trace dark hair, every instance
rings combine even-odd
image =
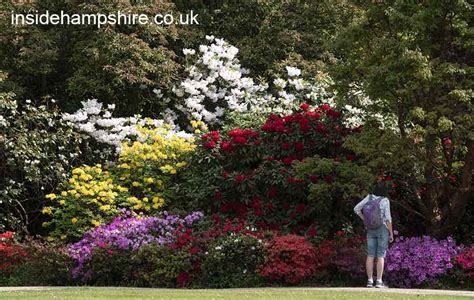
[[[373,195],[383,197],[387,197],[388,195],[388,189],[387,185],[385,181],[378,181],[374,186],[372,192]]]

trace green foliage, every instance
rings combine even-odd
[[[180,274],[190,272],[193,268],[191,258],[191,254],[187,251],[183,249],[172,249],[167,246],[160,246],[155,244],[151,244],[141,247],[140,249],[134,256],[132,261],[133,261],[139,281],[139,286],[160,287],[168,287],[173,288],[177,286],[177,279]]]
[[[323,227],[329,227],[333,231],[337,230],[341,224],[352,222],[354,218],[353,211],[355,204],[367,195],[375,179],[368,167],[349,161],[336,161],[331,159],[314,157],[306,159],[295,166],[296,172],[300,177],[306,174],[319,174],[320,180],[310,183],[308,197],[309,202],[318,217],[318,222]],[[333,221],[337,219],[337,223]]]
[[[39,214],[44,202],[44,196],[54,190],[58,184],[64,180],[73,166],[85,162],[92,162],[96,159],[103,159],[107,157],[106,152],[94,151],[94,149],[99,150],[94,143],[76,132],[71,126],[62,121],[59,113],[53,105],[49,106],[18,105],[13,93],[0,93],[0,218],[0,230],[5,230],[5,227],[19,231],[25,231],[29,228],[35,228],[40,222]]]
[[[279,64],[288,59],[295,61],[301,67],[313,74],[322,69],[325,65],[334,61],[330,51],[330,45],[337,31],[350,20],[353,8],[349,1],[309,1],[293,0],[289,1],[271,0],[247,0],[243,1],[223,1],[207,5],[189,4],[182,4],[178,7],[186,8],[191,7],[199,10],[207,17],[202,24],[206,33],[225,38],[240,49],[243,65],[247,66],[254,72],[261,75],[268,75],[274,72],[282,72],[284,68]]]
[[[111,247],[104,247],[102,248],[95,248],[93,253],[94,253],[92,260],[87,262],[87,267],[90,272],[88,279],[88,284],[100,286],[110,286],[123,285],[134,286],[136,281],[135,277],[136,273],[134,266],[131,262],[131,252],[129,251],[116,250]]]
[[[211,288],[233,288],[255,286],[261,285],[263,281],[257,271],[264,260],[263,248],[260,240],[252,236],[246,235],[229,235],[231,236],[220,237],[213,240],[208,247],[208,251],[203,256],[201,266],[202,270],[202,274],[199,278],[199,285]]]
[[[258,128],[262,126],[265,122],[267,116],[261,113],[255,112],[238,112],[232,111],[227,114],[222,130],[227,131],[231,130],[235,128]]]
[[[98,98],[105,103],[116,103],[119,114],[131,115],[153,107],[159,112],[162,104],[153,92],[153,88],[166,87],[172,78],[176,78],[179,66],[176,62],[172,45],[178,37],[177,27],[173,25],[163,27],[155,24],[141,25],[109,25],[99,28],[93,25],[47,26],[40,25],[12,26],[10,17],[4,17],[0,24],[0,39],[3,43],[0,47],[0,68],[11,74],[9,84],[15,87],[15,91],[21,99],[30,98],[34,99],[53,98],[58,100],[59,105],[67,110],[77,109],[82,101],[90,97]],[[176,13],[172,3],[165,1],[128,1],[124,2],[110,1],[80,1],[41,0],[26,4],[1,3],[0,8],[0,15],[9,16],[12,11],[19,13],[37,10],[41,13],[47,10],[51,13],[58,13],[63,10],[65,14],[106,14],[120,11],[132,14],[146,14],[150,16],[160,13]]]
[[[421,218],[430,233],[443,237],[451,232],[461,218],[473,194],[472,173],[474,166],[474,106],[471,100],[473,95],[474,70],[472,62],[473,48],[472,26],[473,6],[467,1],[426,1],[422,2],[398,1],[366,2],[358,3],[361,14],[340,33],[334,46],[335,51],[341,59],[332,71],[340,95],[345,97],[345,102],[361,108],[369,115],[381,115],[386,119],[393,117],[396,121],[396,127],[385,126],[383,133],[375,123],[366,125],[367,134],[361,135],[364,140],[352,144],[378,172],[395,172],[411,189],[410,202],[400,197],[396,200],[405,210]],[[354,88],[361,90],[368,98],[354,97]]]

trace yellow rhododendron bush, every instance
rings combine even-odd
[[[116,162],[75,168],[69,180],[64,183],[60,192],[45,196],[49,201],[49,205],[43,208],[43,213],[50,216],[50,220],[42,224],[50,229],[52,239],[73,240],[80,238],[87,230],[95,226],[109,222],[123,210],[152,214],[161,211],[167,202],[172,199],[173,195],[169,188],[170,182],[186,164],[187,155],[196,149],[192,139],[181,137],[173,132],[169,126],[163,125],[158,127],[137,126],[139,135],[135,141],[122,142],[121,150]]]

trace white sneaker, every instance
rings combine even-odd
[[[377,280],[376,283],[375,287],[378,288],[388,288],[388,286],[387,286],[381,281]]]
[[[367,283],[366,287],[371,288],[373,288],[373,280],[368,280]]]

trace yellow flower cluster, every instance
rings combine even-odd
[[[118,164],[119,176],[122,185],[130,186],[132,196],[127,199],[134,209],[149,211],[158,210],[166,203],[162,193],[166,188],[171,175],[175,174],[182,168],[186,166],[185,158],[188,153],[194,151],[196,147],[193,140],[189,140],[179,137],[172,132],[170,127],[165,125],[161,127],[155,128],[139,127],[139,141],[122,144],[122,150],[120,155]]]
[[[72,170],[72,176],[65,185],[65,189],[58,194],[47,194],[45,198],[51,201],[52,205],[43,208],[42,212],[52,216],[52,220],[43,224],[44,226],[55,225],[52,235],[58,237],[69,236],[74,235],[74,228],[68,232],[68,227],[76,228],[80,231],[88,230],[89,224],[98,225],[117,214],[119,208],[124,206],[125,193],[128,193],[128,188],[115,184],[109,171],[105,169],[101,165],[79,167]]]
[[[207,131],[208,129],[206,125],[203,121],[199,121],[193,120],[189,123],[191,123],[191,125],[194,129],[194,133],[199,134],[204,131]]]
[[[141,168],[147,167],[151,164],[158,167],[164,174],[176,174],[178,169],[186,166],[186,162],[182,160],[186,154],[195,150],[196,146],[192,140],[188,140],[179,137],[172,133],[168,126],[150,129],[139,127],[140,139],[144,142],[136,141],[130,144],[125,142],[122,146],[122,150],[119,159],[119,168],[126,170],[130,170],[130,172],[125,172],[121,179],[124,180],[130,176],[129,173],[140,171]],[[148,185],[153,178],[147,177],[144,183]]]

